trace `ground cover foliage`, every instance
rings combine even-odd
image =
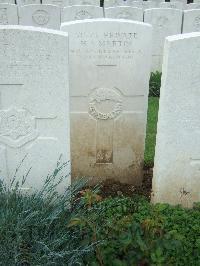
[[[93,190],[82,188],[87,184],[82,180],[70,187],[62,196],[57,195],[55,186],[45,184],[44,189],[30,196],[24,195],[17,189],[9,190],[2,186],[0,192],[0,265],[89,265],[93,266],[98,265],[114,266],[135,265],[199,265],[200,261],[200,205],[196,204],[194,208],[190,210],[163,204],[151,205],[145,197],[141,196],[128,197],[124,196],[102,198],[99,194],[97,188]]]

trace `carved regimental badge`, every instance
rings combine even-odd
[[[33,21],[37,24],[41,26],[46,25],[48,23],[50,18],[48,12],[47,12],[43,10],[38,10],[37,11],[36,10],[32,16],[33,20]]]
[[[30,114],[27,110],[14,108],[11,108],[7,110],[1,110],[0,113],[0,142],[1,142],[12,147],[19,147],[30,141],[34,139],[38,136],[38,131],[36,130],[36,126],[35,117]]]
[[[90,13],[84,10],[80,11],[75,14],[75,19],[77,20],[88,19],[92,19],[93,17]]]
[[[103,120],[114,119],[119,116],[122,111],[122,98],[120,94],[116,89],[98,88],[97,87],[91,94],[89,98],[90,102],[89,103],[89,114],[98,120]]]

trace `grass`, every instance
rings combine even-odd
[[[145,154],[144,158],[146,168],[147,167],[153,167],[154,158],[155,150],[156,139],[157,125],[158,114],[159,102],[159,98],[157,97],[149,97],[148,117],[147,126],[146,142],[145,149]]]

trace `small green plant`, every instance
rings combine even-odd
[[[84,257],[84,265],[103,265],[107,266],[148,265],[200,265],[200,213],[197,203],[193,210],[185,209],[179,206],[173,207],[167,204],[160,204],[152,205],[143,197],[138,197],[131,198],[122,197],[112,198],[108,198],[99,202],[94,202],[88,209],[87,215],[81,218],[81,229],[84,231],[91,227],[91,236],[95,235],[95,242],[98,243],[98,249],[94,252]],[[80,226],[80,222],[73,224],[75,228]]]
[[[161,80],[162,73],[157,71],[156,72],[152,72],[150,77],[149,86],[149,97],[158,97],[160,96]]]

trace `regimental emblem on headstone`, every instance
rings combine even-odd
[[[77,20],[88,19],[92,19],[93,17],[88,11],[82,10],[78,12],[75,14],[75,19]]]
[[[35,117],[28,111],[24,109],[18,109],[14,107],[9,108],[11,109],[5,110],[0,110],[0,142],[1,142],[11,147],[19,147],[30,141],[35,139],[38,135],[38,131],[36,129],[36,124]]]
[[[200,31],[200,16],[197,16],[194,21],[194,26],[196,30]]]
[[[37,24],[42,26],[47,24],[48,23],[50,18],[48,12],[43,10],[39,10],[35,11],[33,15],[32,14],[33,21]]]
[[[90,94],[89,99],[89,113],[97,122],[96,149],[97,147],[96,154],[96,164],[100,163],[102,164],[109,163],[113,163],[113,136],[114,120],[121,114],[122,110],[122,96],[120,92],[116,89],[101,88],[97,88]]]
[[[131,13],[130,13],[126,11],[124,11],[120,12],[119,14],[117,14],[116,18],[119,19],[131,19],[132,16]]]
[[[4,25],[8,24],[7,9],[8,8],[0,8],[0,25]]]
[[[156,25],[160,28],[162,28],[166,26],[169,20],[167,17],[160,16],[160,18],[159,16],[156,22]]]

